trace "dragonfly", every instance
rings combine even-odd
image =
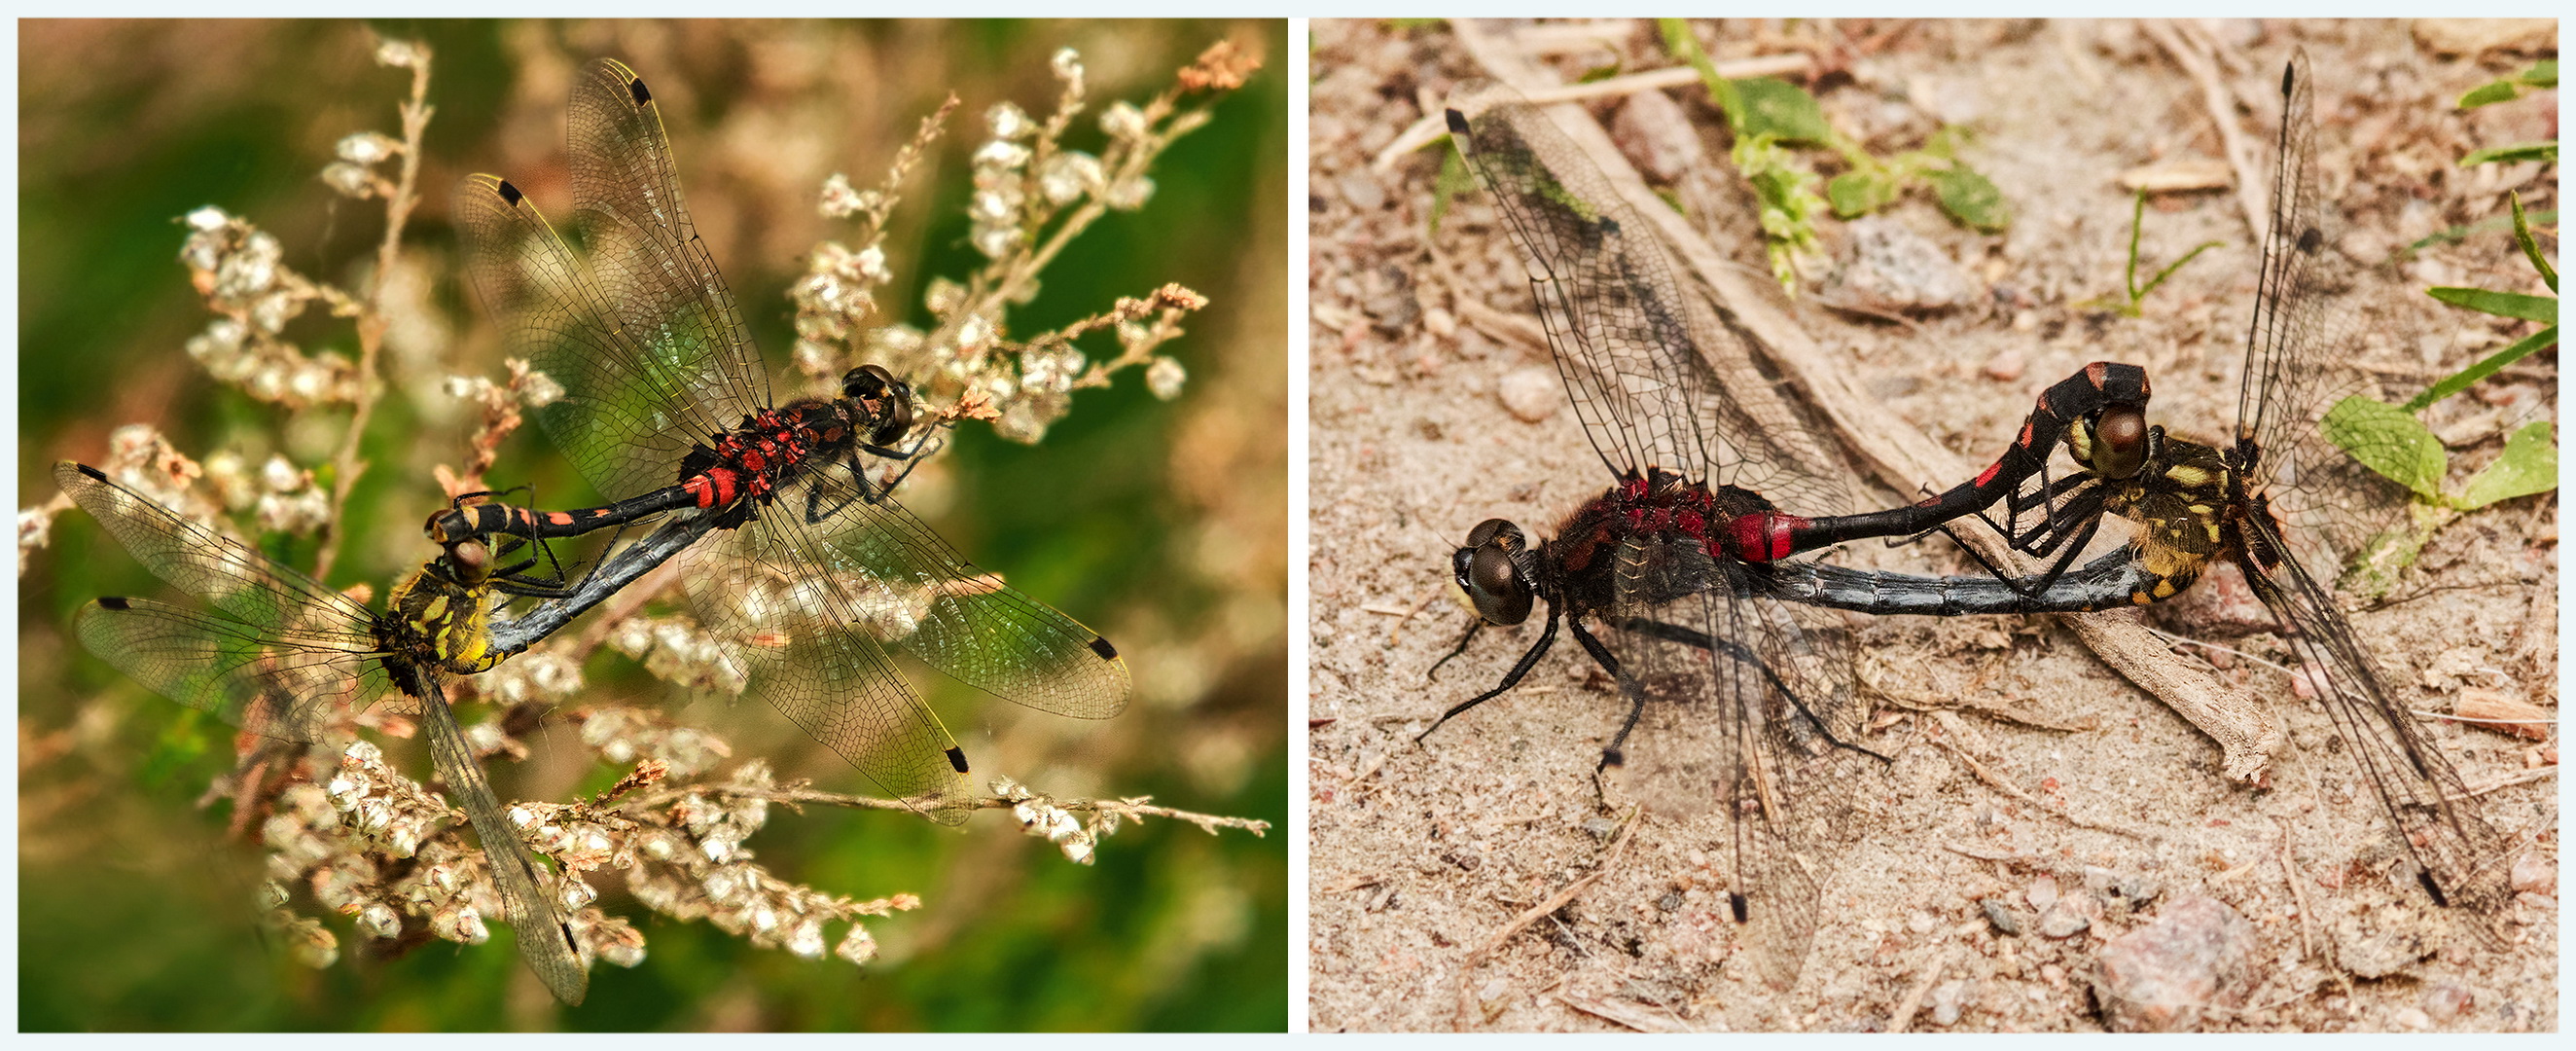
[[[1538,109],[1497,87],[1461,94],[1477,112],[1447,111],[1451,135],[1489,190],[1527,265],[1543,329],[1589,440],[1615,481],[1541,542],[1501,518],[1480,523],[1451,557],[1450,579],[1479,618],[1442,662],[1461,654],[1483,626],[1524,623],[1543,599],[1549,608],[1544,630],[1498,685],[1448,709],[1416,738],[1516,687],[1553,645],[1559,623],[1620,686],[1631,707],[1597,768],[1631,767],[1667,806],[1720,809],[1732,818],[1730,912],[1754,928],[1766,981],[1791,984],[1813,934],[1828,844],[1842,834],[1857,757],[1884,758],[1855,743],[1863,710],[1853,698],[1849,631],[1816,608],[1876,613],[1962,613],[2092,594],[2107,581],[2152,590],[2136,558],[2115,555],[2070,576],[1933,578],[1864,571],[1790,556],[1866,537],[1914,537],[2002,501],[2011,520],[2055,499],[2065,486],[2042,478],[2057,443],[2102,479],[2124,479],[2145,465],[2150,384],[2143,368],[2096,361],[2044,391],[2014,442],[1975,479],[1903,508],[1810,518],[1777,507],[1771,497],[1808,510],[1845,505],[1844,472],[1828,467],[1819,443],[1787,412],[1757,411],[1729,393],[1754,377],[1745,336],[1685,298],[1666,252],[1599,171]],[[1586,627],[1587,620],[1620,630],[1620,653]],[[1662,743],[1648,762],[1628,754],[1630,740]]]
[[[587,955],[515,827],[508,822],[443,693],[444,677],[485,672],[502,659],[489,645],[485,619],[492,599],[489,550],[466,542],[443,552],[395,589],[382,613],[122,486],[91,466],[64,461],[54,469],[58,485],[158,577],[208,602],[210,611],[119,595],[95,599],[77,613],[76,631],[87,649],[164,696],[274,740],[300,742],[327,740],[343,718],[394,692],[416,701],[434,765],[485,848],[507,920],[531,969],[559,1001],[578,1006],[587,992]]]
[[[1463,651],[1486,624],[1522,624],[1545,601],[1545,628],[1498,686],[1449,708],[1416,739],[1515,687],[1554,644],[1559,624],[1618,685],[1629,711],[1595,769],[1620,771],[1652,807],[1683,814],[1717,811],[1730,827],[1718,850],[1731,877],[1727,900],[1764,981],[1783,988],[1795,982],[1822,915],[1821,887],[1848,832],[1854,790],[1877,755],[1858,744],[1865,709],[1853,691],[1851,633],[1833,614],[1773,601],[1750,577],[1764,568],[1728,556],[1727,527],[1772,507],[1765,494],[1783,494],[1799,507],[1840,507],[1846,499],[1840,475],[1817,465],[1817,445],[1791,421],[1748,414],[1699,355],[1702,340],[1733,334],[1695,321],[1664,250],[1579,150],[1537,110],[1508,97],[1472,117],[1449,110],[1452,137],[1484,180],[1529,264],[1540,317],[1588,437],[1615,480],[1611,489],[1572,512],[1551,540],[1536,541],[1502,518],[1480,523],[1452,556],[1451,577],[1480,617],[1443,662]],[[1627,629],[1604,640],[1586,622]],[[1682,640],[1638,627],[1667,624]]]
[[[863,457],[917,464],[930,437],[899,445],[914,421],[909,387],[876,364],[849,370],[837,398],[774,399],[760,356],[682,200],[670,143],[652,91],[629,66],[603,58],[582,71],[568,103],[575,251],[514,184],[489,174],[467,177],[456,197],[471,281],[513,350],[563,387],[564,396],[534,411],[540,426],[612,505],[561,513],[476,503],[433,515],[428,532],[442,544],[510,537],[533,541],[668,516],[658,531],[601,566],[565,599],[513,622],[502,645],[519,646],[666,558],[677,563],[695,614],[721,644],[727,678],[766,701],[892,796],[940,823],[963,823],[972,805],[966,753],[891,661],[897,647],[974,688],[1043,712],[1090,720],[1121,712],[1131,689],[1125,661],[1102,635],[976,567],[891,496],[894,483],[870,478]]]
[[[2044,597],[1971,581],[1958,604],[1980,612],[2072,612],[2150,603],[2173,595],[2220,560],[2236,565],[2316,687],[2344,748],[2358,765],[2422,888],[2435,904],[2491,912],[2508,899],[2502,841],[2449,761],[2424,735],[2324,582],[2337,578],[2342,556],[2358,549],[2405,508],[2406,492],[2327,439],[2329,416],[2349,386],[2335,356],[2342,346],[2337,278],[2319,221],[2323,198],[2317,184],[2313,76],[2303,48],[2286,63],[2280,85],[2282,108],[2254,308],[2249,326],[2232,441],[2213,445],[2167,435],[2161,426],[2148,428],[2139,465],[2118,477],[2087,469],[2050,483],[2042,500],[2048,514],[2028,529],[2003,528],[2013,548],[2067,565],[2105,516],[2127,517],[2137,526],[2125,550],[2060,579]],[[2310,526],[2319,543],[2292,544],[2291,522]],[[2107,571],[2116,559],[2133,569],[2124,577]]]

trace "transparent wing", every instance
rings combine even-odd
[[[57,462],[54,474],[61,489],[100,522],[145,567],[168,583],[208,601],[257,636],[300,639],[345,649],[373,650],[372,612],[363,605],[243,545],[119,485],[94,468],[69,461]]]
[[[2506,880],[2503,838],[2487,822],[2453,766],[2416,727],[2414,714],[2395,700],[2331,595],[2293,559],[2283,557],[2272,572],[2250,570],[2244,576],[2259,599],[2273,612],[2294,652],[2317,679],[2320,694],[2339,735],[2395,827],[2400,848],[2416,863],[2436,901],[2486,912],[2499,907],[2512,894]],[[2246,524],[2252,544],[2280,551],[2281,537],[2258,518]]]
[[[2328,581],[2340,575],[2341,561],[2361,551],[2376,535],[2402,526],[2409,495],[2404,487],[2363,466],[2363,459],[2384,462],[2402,458],[2387,446],[2404,439],[2386,428],[2341,428],[2326,424],[2336,405],[2348,397],[2378,394],[2371,380],[2350,361],[2361,334],[2361,304],[2322,224],[2329,218],[2316,170],[2315,88],[2308,58],[2301,49],[2284,68],[2282,122],[2278,134],[2265,237],[2240,392],[2238,440],[2260,450],[2246,473],[2249,492],[2270,492],[2275,510],[2298,529],[2324,542],[2301,549],[2308,572]],[[2332,431],[2353,447],[2348,451],[2327,438]]]
[[[943,824],[961,824],[969,815],[973,794],[962,749],[892,663],[879,638],[923,599],[863,583],[816,577],[800,570],[787,545],[763,519],[682,553],[682,574],[700,620],[725,644],[725,660],[748,696],[760,697],[819,742],[834,750],[886,793]]]
[[[573,221],[611,303],[628,330],[648,335],[649,358],[631,363],[652,369],[656,392],[678,406],[692,407],[724,428],[737,425],[741,416],[772,405],[765,367],[747,335],[730,294],[683,204],[667,134],[649,90],[634,71],[612,58],[592,62],[576,82],[569,103],[569,150],[576,209]]]
[[[88,603],[77,616],[77,631],[87,648],[156,692],[266,736],[309,741],[338,705],[362,708],[381,695],[389,683],[380,665],[373,613],[353,600],[107,479],[94,468],[66,461],[56,466],[56,480],[145,566],[166,581],[215,605],[214,613],[113,596]]]
[[[106,598],[87,603],[76,616],[76,633],[94,654],[164,696],[260,734],[284,740],[311,741],[326,728],[335,712],[362,710],[383,694],[390,683],[365,637],[346,632],[282,638],[230,618],[138,599]]]
[[[572,931],[543,889],[547,884],[514,826],[505,819],[499,803],[433,676],[425,678],[421,724],[439,775],[464,811],[483,846],[503,901],[505,917],[518,936],[521,952],[546,986],[564,1003],[578,1007],[586,995],[587,971]]]
[[[1632,210],[1599,168],[1545,114],[1498,84],[1463,92],[1451,134],[1492,192],[1529,269],[1538,310],[1572,400],[1595,446],[1614,473],[1656,465],[1755,490],[1784,507],[1813,516],[1848,510],[1847,486],[1806,426],[1774,398],[1738,398],[1729,393],[1767,382],[1753,366],[1751,341],[1719,310],[1685,286],[1653,226]]]
[[[1737,587],[1702,588],[1659,605],[1625,611],[1612,622],[1623,629],[1613,645],[1627,674],[1646,695],[1625,751],[1627,776],[1642,799],[1666,813],[1722,815],[1726,837],[1709,848],[1727,870],[1758,977],[1778,989],[1793,985],[1824,913],[1822,891],[1855,833],[1855,799],[1883,765],[1847,745],[1858,741],[1865,713],[1852,689],[1852,635],[1836,614],[1736,595]],[[1631,542],[1620,552],[1625,574],[1701,579],[1698,574],[1721,572],[1698,546]],[[1657,591],[1653,585],[1623,580],[1641,593]]]
[[[588,255],[572,249],[516,187],[490,175],[469,176],[459,189],[457,209],[473,284],[504,330],[511,352],[525,357],[564,388],[565,396],[536,410],[540,424],[603,495],[621,500],[677,482],[680,462],[694,445],[770,404],[765,376],[727,289],[687,216],[672,173],[669,143],[648,90],[624,65],[604,59],[585,69],[570,103],[571,164],[576,201],[572,231]]]
[[[801,552],[804,564],[828,567],[860,612],[860,622],[899,629],[885,638],[957,680],[1017,704],[1058,715],[1091,719],[1115,717],[1126,706],[1131,684],[1128,669],[1107,640],[1071,617],[1004,584],[998,576],[980,570],[891,497],[863,498],[846,472],[817,471],[768,511],[763,523]],[[902,596],[893,605],[880,596]]]

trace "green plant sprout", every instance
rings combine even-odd
[[[1917,186],[1930,189],[1938,205],[1951,219],[1982,233],[1997,233],[2010,224],[2011,211],[1994,183],[1956,159],[1955,150],[1964,133],[1944,127],[1924,147],[1881,160],[1830,127],[1814,97],[1796,85],[1770,76],[1731,80],[1722,76],[1685,22],[1679,19],[1662,19],[1658,22],[1669,52],[1697,70],[1714,103],[1725,115],[1734,141],[1732,160],[1755,192],[1774,277],[1794,296],[1797,285],[1796,258],[1815,252],[1815,221],[1820,210],[1829,208],[1837,218],[1849,220],[1886,207]],[[1833,150],[1850,168],[1829,181],[1821,198],[1810,186],[1815,175],[1798,164],[1788,144],[1809,144]]]
[[[2183,266],[2205,251],[2223,246],[2225,242],[2216,240],[2204,242],[2158,272],[2142,288],[2137,281],[2140,235],[2147,194],[2141,189],[2135,195],[2125,277],[2126,301],[2121,302],[2108,295],[2077,304],[2079,309],[2106,310],[2134,319],[2142,315],[2141,301]]]
[[[2465,93],[2458,102],[2458,109],[2466,110],[2520,98],[2526,88],[2552,89],[2557,86],[2555,59],[2540,60],[2521,74],[2491,82]],[[2476,150],[2463,157],[2459,164],[2464,167],[2488,163],[2507,163],[2523,161],[2554,163],[2558,157],[2556,139]]]
[[[2557,344],[2555,298],[2482,289],[2437,287],[2426,290],[2436,300],[2484,313],[2540,323],[2543,329],[2435,384],[2400,407],[2356,395],[2341,400],[2328,412],[2320,427],[2328,440],[2374,472],[2404,486],[2415,495],[2411,530],[2374,540],[2347,582],[2363,594],[2381,594],[2393,585],[2395,572],[2412,562],[2431,534],[2460,514],[2504,500],[2555,489],[2558,471],[2553,426],[2538,420],[2513,431],[2497,459],[2472,475],[2458,492],[2444,492],[2440,485],[2449,465],[2446,449],[2416,414],[2522,358]],[[2510,199],[2516,240],[2552,294],[2558,289],[2557,272],[2540,253],[2517,194]]]

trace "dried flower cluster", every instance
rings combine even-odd
[[[1142,107],[1119,100],[1104,108],[1097,123],[1108,144],[1100,154],[1066,148],[1061,141],[1088,105],[1083,64],[1070,48],[1057,52],[1049,66],[1060,88],[1053,112],[1042,122],[1006,99],[985,111],[988,138],[972,153],[971,243],[990,262],[963,281],[938,276],[927,283],[924,303],[937,322],[929,332],[879,316],[873,293],[890,279],[880,242],[894,187],[935,131],[945,106],[899,154],[882,190],[859,192],[837,174],[824,187],[821,207],[827,216],[863,215],[862,249],[829,242],[816,251],[796,292],[799,368],[820,381],[863,361],[884,364],[926,394],[953,402],[947,416],[985,418],[1006,438],[1032,444],[1069,410],[1072,390],[1108,385],[1112,373],[1131,365],[1146,365],[1149,387],[1158,398],[1176,398],[1187,376],[1180,362],[1152,351],[1181,333],[1180,316],[1205,307],[1204,297],[1172,284],[1143,299],[1122,299],[1113,310],[1019,343],[1008,336],[1007,310],[1035,298],[1039,274],[1074,236],[1107,212],[1141,209],[1153,194],[1150,165],[1173,141],[1208,121],[1207,108],[1177,109],[1183,95],[1235,88],[1256,64],[1222,43],[1181,73],[1172,87]],[[1099,328],[1116,328],[1121,354],[1096,365],[1072,340]]]
[[[1142,207],[1154,190],[1146,169],[1167,145],[1208,120],[1206,110],[1176,111],[1184,94],[1235,88],[1251,66],[1218,48],[1147,105],[1111,104],[1099,117],[1109,145],[1097,156],[1058,144],[1086,106],[1083,66],[1069,50],[1051,64],[1062,93],[1043,124],[1006,102],[985,114],[992,135],[975,156],[974,242],[991,262],[965,281],[932,281],[933,332],[880,323],[873,295],[892,278],[881,243],[900,181],[936,136],[954,98],[898,154],[881,189],[858,191],[839,175],[824,187],[825,213],[857,222],[856,249],[825,243],[795,291],[800,369],[836,378],[856,348],[957,398],[946,415],[994,418],[1007,435],[1032,442],[1068,407],[1070,390],[1107,384],[1112,370],[1139,364],[1157,397],[1176,397],[1187,376],[1178,362],[1153,353],[1205,299],[1174,284],[1021,344],[1006,338],[1004,308],[1035,296],[1037,274],[1071,237],[1106,210]],[[213,529],[325,536],[313,574],[327,576],[372,402],[382,394],[375,354],[393,325],[384,282],[412,263],[399,253],[427,116],[428,49],[386,41],[377,61],[414,72],[400,138],[365,130],[342,137],[320,178],[336,193],[385,203],[387,228],[374,273],[357,296],[292,272],[277,238],[212,205],[189,214],[181,259],[214,318],[186,349],[219,381],[289,410],[349,406],[341,449],[320,486],[315,468],[223,450],[195,462],[149,425],[116,429],[101,469],[110,479]],[[585,955],[632,967],[645,957],[642,933],[595,907],[591,874],[614,868],[636,901],[674,918],[701,918],[766,947],[863,963],[877,948],[860,919],[918,907],[911,894],[860,901],[793,884],[755,863],[745,842],[764,826],[772,800],[902,810],[903,801],[832,796],[777,782],[758,759],[715,773],[732,755],[725,740],[649,709],[595,704],[567,716],[606,763],[633,771],[614,790],[587,804],[522,803],[507,807],[510,821],[561,870],[551,885]],[[270,853],[262,894],[269,924],[296,959],[320,968],[338,959],[339,937],[324,920],[294,911],[299,897],[348,919],[360,937],[395,940],[411,933],[478,945],[501,906],[486,859],[461,816],[365,742],[304,748],[283,765],[254,764],[215,783]],[[513,710],[463,728],[477,755],[526,758],[512,718],[583,693],[582,661],[603,641],[670,682],[738,695],[745,672],[690,619],[636,614],[650,594],[620,595],[603,624],[575,640],[570,632],[456,686]],[[1004,780],[980,806],[1013,809],[1025,827],[1082,864],[1125,817],[1161,816],[1263,832],[1264,823],[1162,810],[1142,801],[1056,801]],[[561,387],[513,360],[507,380],[449,379],[445,392],[480,406],[480,421],[456,469],[435,469],[450,495],[475,490],[524,410],[561,397]],[[839,593],[862,598],[858,617],[887,642],[910,636],[938,594],[844,579]],[[354,323],[358,355],[305,354],[281,335],[316,302]],[[416,729],[395,703],[358,713],[333,731],[409,737]],[[20,512],[21,573],[68,498]],[[1095,365],[1072,342],[1103,327],[1114,330],[1123,352]],[[790,587],[763,596],[782,610],[813,598]]]
[[[207,307],[217,315],[203,331],[187,340],[186,350],[219,382],[236,387],[255,399],[297,409],[355,402],[361,389],[357,369],[348,359],[331,351],[308,356],[280,337],[284,327],[319,299],[341,314],[350,302],[345,293],[302,277],[283,264],[283,248],[275,237],[211,205],[186,216],[189,234],[180,255]]]
[[[166,437],[147,424],[128,424],[110,433],[107,457],[97,467],[111,479],[197,523],[222,532],[230,532],[222,514],[252,511],[261,530],[309,535],[329,519],[327,495],[313,484],[313,473],[274,454],[254,472],[237,452],[218,452],[201,465],[180,452]],[[23,509],[19,517],[20,575],[24,574],[29,552],[48,545],[52,518],[72,505],[67,497],[59,496],[45,504]]]
[[[304,886],[319,906],[350,918],[364,937],[391,941],[415,926],[441,939],[475,945],[489,938],[484,918],[500,915],[499,898],[482,853],[461,843],[462,819],[437,796],[386,764],[377,747],[361,740],[342,749],[327,784],[299,781],[286,784],[260,829],[261,840],[271,851],[262,892],[272,927],[286,933],[299,961],[325,967],[336,958],[336,940],[327,927],[289,911],[293,887]],[[575,918],[576,930],[612,922],[595,915]],[[318,746],[311,752],[317,763],[329,761],[330,746]]]

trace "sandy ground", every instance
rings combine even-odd
[[[1432,682],[1424,674],[1468,622],[1442,595],[1448,554],[1476,521],[1500,515],[1541,533],[1607,481],[1570,410],[1524,423],[1498,397],[1516,371],[1547,368],[1517,261],[1478,192],[1426,229],[1440,155],[1425,149],[1373,170],[1375,154],[1479,68],[1447,27],[1315,22],[1312,179],[1312,647],[1310,1024],[1316,1031],[1470,1029],[2096,1030],[2105,1026],[2091,987],[2102,948],[2195,897],[2216,898],[2251,924],[2250,963],[2200,1027],[2221,1030],[2556,1030],[2557,780],[2550,771],[2479,796],[2486,818],[2523,839],[2526,885],[2485,943],[2391,878],[2386,823],[2316,707],[2273,668],[2221,654],[2219,675],[2264,699],[2289,736],[2263,790],[2228,782],[2212,740],[2093,658],[2055,618],[1884,618],[1863,622],[1858,675],[1882,697],[1869,746],[1896,759],[1862,809],[1858,843],[1827,871],[1825,923],[1794,987],[1777,992],[1744,975],[1707,849],[1718,827],[1650,817],[1616,857],[1590,773],[1623,708],[1609,682],[1571,645],[1559,645],[1517,690],[1445,727],[1426,750],[1411,740],[1442,709],[1499,680],[1539,627],[1490,631]],[[1998,185],[2017,216],[2001,236],[1960,230],[1917,195],[1887,213],[1958,264],[1976,292],[1969,306],[1893,323],[1799,302],[1792,315],[1869,399],[1963,459],[1991,461],[2042,386],[2097,358],[2143,363],[2155,379],[2155,420],[2207,438],[2232,421],[2256,243],[2233,190],[2163,196],[2148,208],[2143,258],[2157,265],[2206,240],[2224,240],[2148,299],[2144,319],[2109,319],[2074,305],[2118,288],[2130,226],[2123,170],[2221,157],[2217,124],[2199,86],[2136,25],[1985,23],[1724,25],[1719,58],[1820,48],[1850,73],[1821,95],[1828,114],[1881,155],[1914,146],[1942,120],[1976,131],[1963,156]],[[2488,234],[2388,263],[2395,250],[2438,230],[2500,214],[2511,187],[2533,208],[2555,208],[2555,168],[2456,169],[2469,148],[2553,135],[2555,94],[2462,115],[2449,100],[2528,61],[2436,54],[2440,28],[2391,23],[2221,25],[2230,88],[2263,99],[2294,43],[2307,47],[2318,71],[2321,178],[2345,225],[2337,243],[2388,307],[2352,354],[2400,398],[2510,342],[2518,334],[2424,299],[2428,285],[2535,286],[2506,236]],[[2557,704],[2556,500],[2555,493],[2490,507],[2445,528],[2388,602],[2346,608],[2407,704],[2446,712],[2466,679],[2552,711]],[[2555,420],[2554,351],[2429,416],[2452,453],[2454,487],[2521,423]],[[2429,722],[2425,729],[2475,787],[2555,762],[2555,745]],[[2214,579],[2159,615],[2161,627],[2279,659],[2279,639],[2225,628],[2250,600]],[[1928,573],[1969,569],[1946,542],[1888,550],[1872,542],[1834,559]],[[1558,70],[1656,65],[1648,26],[1554,60]],[[1599,880],[1477,964],[1469,953],[1521,913],[1598,870]],[[1745,211],[1694,219],[1738,263],[1763,266]],[[2276,116],[2231,112],[2267,164]],[[1689,92],[1675,92],[1721,159],[1718,118]],[[2078,932],[2038,922],[2053,897],[2086,920]],[[1853,487],[1868,507],[1912,498],[1878,481]],[[1825,223],[1829,251],[1848,259],[1847,227]]]

